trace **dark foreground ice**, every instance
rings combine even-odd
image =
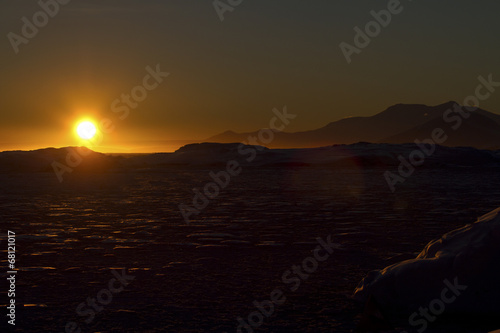
[[[192,204],[193,188],[202,188],[210,180],[209,171],[219,172],[219,167],[167,167],[153,172],[139,169],[120,172],[75,174],[59,183],[53,173],[0,173],[0,216],[3,236],[8,230],[16,232],[17,267],[16,296],[17,307],[16,330],[20,332],[65,332],[65,325],[77,325],[82,332],[238,332],[238,316],[248,323],[249,315],[258,310],[254,303],[269,300],[272,290],[280,289],[287,300],[273,306],[272,313],[254,328],[241,328],[244,332],[351,332],[359,321],[363,306],[352,299],[353,290],[369,271],[415,257],[427,242],[476,219],[499,205],[500,173],[490,168],[420,169],[392,193],[383,176],[384,169],[312,167],[247,167],[197,215],[192,215],[189,226],[182,218],[178,204]],[[291,282],[284,282],[281,276],[295,265],[301,265],[317,246],[317,238],[327,239],[329,234],[337,245],[332,254],[311,273]],[[108,294],[110,280],[123,273],[135,277],[119,292]],[[2,267],[6,267],[7,243],[1,238]],[[99,296],[105,304],[98,303],[94,309],[86,303]],[[2,283],[1,303],[5,305],[7,285]],[[3,316],[1,327],[6,327],[7,318]]]

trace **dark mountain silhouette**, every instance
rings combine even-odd
[[[453,109],[458,103],[452,101],[436,106],[428,106],[421,104],[397,104],[373,116],[345,118],[331,123],[319,129],[292,133],[282,132],[277,132],[273,141],[265,146],[272,148],[300,148],[324,146],[335,144],[350,144],[358,142],[403,143],[414,142],[415,139],[431,138],[433,128],[440,127],[447,132],[450,131],[449,139],[442,145],[451,146],[473,146],[479,148],[490,148],[500,146],[500,136],[496,135],[497,128],[500,124],[500,115],[479,109],[474,112],[474,116],[463,120],[462,126],[456,131],[450,128],[453,123],[445,123],[442,115],[449,109]],[[238,133],[227,131],[209,138],[204,141],[225,143],[236,142],[246,142],[249,136],[257,137],[258,132]],[[488,134],[482,138],[478,137],[478,133]]]
[[[409,130],[382,140],[379,142],[402,143],[406,143],[414,141],[416,139],[422,140],[431,138],[431,133],[437,128],[442,128],[447,138],[443,145],[454,147],[461,146],[469,146],[484,149],[494,149],[500,145],[500,124],[494,121],[486,115],[479,113],[471,113],[467,119],[463,119],[459,122],[447,122],[440,117],[435,118],[421,125],[419,125]]]
[[[101,153],[96,152],[84,147],[65,147],[63,148],[47,148],[29,151],[8,151],[0,152],[0,173],[17,172],[32,172],[53,171],[52,163],[56,162],[60,165],[67,165],[71,167],[77,169],[81,172],[93,172],[106,170],[115,165],[115,161],[120,160]]]

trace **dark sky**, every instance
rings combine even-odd
[[[108,117],[113,123],[115,130],[105,135],[98,151],[152,151],[173,149],[163,141],[174,140],[200,140],[229,129],[239,132],[251,131],[268,126],[274,106],[280,109],[285,105],[297,116],[285,130],[292,131],[314,129],[348,116],[375,114],[396,103],[419,103],[434,105],[450,100],[461,101],[474,92],[478,76],[491,74],[500,81],[500,48],[497,40],[500,35],[500,1],[401,0],[402,12],[392,17],[392,21],[348,64],[339,46],[341,42],[353,43],[355,26],[363,27],[373,19],[369,11],[386,9],[389,1],[359,0],[244,0],[220,20],[211,0],[73,0],[59,8],[59,12],[16,52],[8,38],[10,32],[22,36],[23,16],[33,23],[33,15],[41,9],[37,1],[0,0],[0,30],[4,36],[0,46],[0,149],[31,149],[52,146],[58,147],[78,144],[73,129],[79,119],[89,118],[96,122]],[[171,74],[153,90],[122,120],[112,109],[113,101],[142,83],[148,67],[155,67]],[[483,108],[500,114],[500,91],[481,104]]]

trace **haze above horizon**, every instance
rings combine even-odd
[[[104,4],[95,0],[60,2],[52,17],[15,50],[9,32],[23,37],[24,17],[32,23],[37,12],[43,10],[38,2],[0,2],[0,28],[5,37],[0,45],[1,69],[0,106],[0,150],[29,149],[80,145],[74,129],[80,120],[89,118],[98,124],[104,119],[111,120],[105,125],[113,127],[95,150],[105,152],[139,152],[170,151],[192,140],[199,141],[228,130],[240,133],[254,131],[268,126],[274,108],[286,107],[297,116],[286,128],[287,133],[316,129],[343,118],[355,116],[372,116],[397,103],[436,105],[452,100],[461,102],[475,90],[478,76],[492,75],[495,81],[500,81],[500,49],[495,41],[500,31],[500,22],[496,17],[500,9],[500,3],[490,0],[480,4],[464,1],[400,1],[401,11],[392,16],[390,23],[348,62],[338,45],[343,42],[355,45],[355,27],[363,28],[374,18],[372,13],[387,9],[389,1],[330,2],[325,0],[312,3],[300,1],[246,1],[224,13],[222,22],[211,1],[157,1],[110,0]],[[493,94],[479,106],[493,113],[500,113],[500,94]],[[48,0],[41,3],[56,3]]]

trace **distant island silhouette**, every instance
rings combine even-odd
[[[429,106],[421,104],[396,104],[377,114],[366,117],[351,117],[332,122],[323,127],[317,129],[292,133],[286,132],[277,132],[272,142],[266,145],[270,148],[304,148],[317,147],[335,144],[352,144],[357,142],[390,143],[396,144],[413,142],[417,139],[422,140],[430,137],[434,128],[442,128],[449,138],[441,145],[452,146],[469,146],[482,149],[495,149],[500,147],[500,115],[479,108],[473,112],[453,101],[450,101],[436,106]],[[256,136],[258,132],[236,133],[230,130],[208,138],[203,141],[224,143],[237,142],[243,142],[250,136]]]

